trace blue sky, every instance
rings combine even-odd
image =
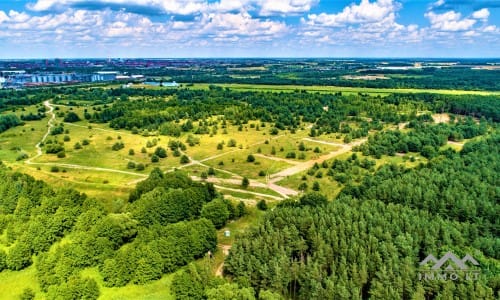
[[[266,0],[0,0],[0,58],[33,58],[126,57],[500,57],[500,0]]]

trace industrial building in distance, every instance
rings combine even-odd
[[[99,71],[91,74],[69,73],[42,73],[30,74],[23,70],[0,70],[0,88],[13,88],[15,89],[27,87],[61,84],[95,82],[100,82],[120,80],[144,80],[144,75],[122,75],[118,72],[114,71]]]

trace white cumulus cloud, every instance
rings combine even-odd
[[[306,12],[310,10],[312,6],[316,5],[320,0],[277,0],[267,1],[263,0],[258,2],[261,7],[260,14],[266,16],[266,15],[285,14],[293,14]]]
[[[8,21],[9,19],[9,18],[5,12],[0,10],[0,24],[4,22],[4,21]]]
[[[490,14],[489,10],[487,8],[483,8],[483,9],[476,11],[472,14],[472,17],[476,19],[487,20]]]
[[[318,14],[312,14],[308,15],[307,24],[312,25],[339,27],[351,24],[357,24],[381,22],[387,20],[395,20],[395,14],[401,7],[398,2],[391,0],[378,0],[374,2],[370,2],[369,0],[362,0],[359,5],[352,4],[344,9],[342,12],[335,14],[328,14],[324,13]]]
[[[449,11],[441,14],[437,14],[431,11],[424,14],[429,20],[431,24],[431,28],[443,31],[466,31],[472,28],[477,21],[475,19],[465,18],[462,19],[461,14],[454,11]]]

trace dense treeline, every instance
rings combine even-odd
[[[58,92],[58,90],[53,88],[40,88],[38,89],[16,90],[0,90],[0,111],[4,111],[12,106],[22,106],[36,104],[49,99],[53,98]]]
[[[498,216],[500,212],[498,187],[500,183],[497,175],[500,171],[500,135],[494,134],[484,139],[466,143],[459,153],[449,150],[424,165],[411,169],[393,165],[384,165],[374,172],[374,161],[359,158],[355,153],[346,161],[335,160],[332,164],[315,165],[311,174],[323,171],[346,185],[336,200],[327,204],[325,197],[318,194],[306,194],[297,202],[287,201],[268,214],[258,227],[237,241],[226,261],[225,271],[241,288],[250,287],[258,294],[271,291],[291,299],[445,299],[454,297],[468,299],[495,299],[500,291],[499,279]],[[462,258],[467,252],[480,261],[481,275],[479,281],[419,280],[419,262],[432,253],[438,258],[450,250]]]
[[[183,132],[191,131],[200,134],[209,134],[217,123],[206,121],[213,116],[223,116],[224,120],[237,125],[244,124],[251,120],[273,123],[274,130],[297,129],[305,122],[314,123],[310,135],[314,136],[326,133],[340,133],[346,136],[345,141],[367,136],[371,130],[381,130],[384,123],[397,124],[403,122],[417,121],[428,115],[420,116],[420,111],[447,112],[474,117],[483,117],[487,120],[496,121],[500,110],[495,104],[498,99],[493,96],[476,96],[472,95],[454,96],[431,94],[394,94],[384,97],[361,94],[357,95],[323,94],[303,91],[277,92],[236,91],[211,85],[209,91],[180,88],[176,89],[150,90],[146,89],[104,89],[98,88],[88,89],[66,88],[61,99],[86,99],[95,104],[112,103],[86,110],[84,117],[91,122],[108,123],[112,128],[132,130],[136,132],[143,130],[151,131],[166,135],[178,136]],[[460,134],[455,129],[458,139]],[[132,96],[134,101],[128,101]]]
[[[21,120],[15,115],[11,114],[6,114],[8,115],[0,115],[0,133],[9,129],[10,128],[17,126],[22,124]]]
[[[378,96],[330,94],[311,93],[303,91],[284,92],[244,92],[216,87],[211,87],[209,91],[185,89],[169,90],[163,95],[141,100],[127,101],[118,100],[110,106],[87,111],[84,117],[93,122],[108,122],[112,128],[143,129],[176,136],[181,132],[192,130],[196,133],[209,133],[211,124],[205,120],[212,116],[224,116],[224,119],[238,125],[246,123],[250,120],[259,120],[263,122],[270,122],[279,130],[299,128],[303,122],[316,123],[311,135],[334,132],[349,134],[351,139],[366,136],[369,130],[382,128],[381,122],[397,123],[415,119],[418,111],[430,109],[431,105],[418,99],[401,99],[396,103],[391,99],[386,99]],[[133,92],[141,96],[144,90],[124,89],[129,97]],[[359,126],[348,125],[345,121],[358,122]],[[181,122],[187,118],[191,123]],[[199,124],[192,124],[200,120]],[[113,92],[119,93],[120,89]]]
[[[316,207],[307,206],[276,209],[268,214],[260,226],[235,243],[226,261],[225,272],[243,287],[251,286],[258,291],[269,289],[288,298],[299,299],[436,299],[456,297],[462,299],[494,299],[499,289],[497,276],[500,266],[497,260],[485,256],[471,247],[479,238],[479,228],[472,224],[447,221],[426,212],[391,204],[387,205],[375,200],[361,201],[347,197],[342,197],[327,205]],[[450,250],[462,257],[471,251],[480,262],[484,273],[479,281],[419,281],[418,276],[418,263],[431,253],[439,257]]]
[[[432,158],[439,152],[439,148],[445,145],[449,140],[456,142],[486,134],[488,126],[486,122],[481,122],[478,124],[471,118],[464,119],[452,124],[431,124],[414,120],[410,122],[407,126],[412,131],[406,132],[398,130],[391,130],[376,133],[368,138],[368,142],[354,149],[356,151],[361,151],[365,156],[372,155],[379,158],[383,155],[394,155],[398,153],[418,152],[427,158]]]
[[[431,213],[462,222],[469,222],[475,224],[479,229],[479,235],[485,237],[481,241],[477,240],[474,246],[490,256],[500,259],[500,252],[495,238],[500,234],[498,224],[500,192],[498,188],[500,181],[498,175],[500,171],[500,135],[496,134],[484,140],[466,143],[461,152],[446,151],[446,155],[414,169],[409,170],[392,165],[383,166],[372,176],[367,176],[359,186],[348,186],[342,193],[364,200],[377,199],[386,203],[397,203],[427,211]]]
[[[101,203],[73,190],[53,190],[44,183],[26,175],[11,172],[6,167],[0,166],[0,175],[2,182],[0,189],[0,234],[5,237],[0,242],[0,270],[21,270],[35,263],[36,278],[44,295],[50,299],[98,299],[99,287],[94,278],[80,275],[83,269],[97,267],[106,286],[122,286],[130,282],[142,284],[159,278],[198,258],[205,256],[208,251],[215,251],[217,239],[215,226],[222,226],[230,219],[240,217],[245,209],[221,198],[210,184],[196,183],[179,171],[165,174],[156,168],[149,178],[139,184],[131,195],[132,202],[116,212],[108,213]]]
[[[343,65],[334,66],[317,62],[310,64],[299,62],[290,62],[290,64],[272,65],[255,69],[229,69],[224,66],[212,65],[207,65],[207,69],[202,67],[196,70],[191,68],[183,69],[169,69],[153,70],[150,75],[170,77],[173,81],[189,83],[222,83],[264,84],[277,85],[325,85],[355,87],[386,88],[406,88],[439,89],[480,90],[487,90],[496,91],[500,90],[500,84],[497,79],[499,70],[473,70],[469,68],[434,68],[430,67],[417,70],[377,70],[361,64],[353,66]],[[383,75],[387,79],[371,80],[365,80],[359,79],[355,80],[343,78],[346,75]]]

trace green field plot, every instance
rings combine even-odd
[[[36,156],[36,143],[41,140],[47,129],[47,118],[39,121],[30,121],[25,123],[24,125],[12,128],[0,134],[0,157],[6,161],[15,161],[19,158],[21,154],[25,153],[30,157]]]
[[[39,292],[39,286],[36,279],[36,270],[34,266],[30,267],[20,271],[11,271],[5,270],[0,273],[0,300],[7,300],[18,299],[25,289],[30,289],[34,292]],[[43,299],[41,298],[34,298],[37,299]]]
[[[289,85],[240,84],[214,84],[214,85],[235,90],[248,91],[254,91],[289,92],[297,90],[302,90],[314,92],[329,93],[341,92],[347,94],[354,94],[363,93],[375,95],[387,95],[393,93],[429,93],[451,95],[500,95],[500,92],[494,91],[476,91],[458,90],[436,89],[426,89],[404,88],[399,89],[393,88],[374,88],[352,87],[324,86],[311,86]],[[195,84],[193,88],[208,89],[209,84]]]
[[[175,298],[170,289],[171,281],[175,274],[173,273],[165,275],[160,279],[143,285],[129,284],[123,287],[116,287],[110,288],[104,286],[102,278],[96,268],[89,268],[91,269],[86,269],[81,272],[82,277],[87,277],[95,279],[100,288],[100,300],[132,300],[136,299],[155,300],[173,300]]]
[[[269,133],[269,125],[265,127],[261,127],[257,131],[256,126],[262,124],[259,122],[250,122],[246,124],[241,125],[241,130],[238,129],[240,126],[231,125],[227,125],[226,128],[221,128],[221,125],[218,126],[217,133],[212,135],[196,135],[194,136],[200,139],[200,144],[193,147],[188,147],[186,151],[193,159],[199,160],[203,160],[226,153],[231,152],[238,151],[242,149],[247,149],[252,146],[258,144],[263,144],[265,140],[270,138]],[[185,143],[187,135],[185,135],[180,140]]]
[[[256,157],[255,161],[252,162],[248,162],[248,156],[253,152],[248,150],[243,150],[237,152],[229,153],[216,159],[205,161],[204,163],[212,167],[222,169],[231,172],[240,176],[256,179],[259,179],[259,172],[263,171],[267,174],[273,174],[293,165],[286,162],[274,160],[263,157]]]

